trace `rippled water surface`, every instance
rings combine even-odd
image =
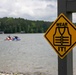
[[[53,49],[48,43],[44,37],[44,34],[10,34],[10,36],[12,36],[12,37],[16,35],[20,37],[21,40],[19,41],[6,41],[4,40],[9,34],[0,34],[0,71],[3,72],[18,72],[25,73],[27,72],[32,74],[33,73],[44,73],[44,75],[58,75],[57,72],[58,69],[57,68],[58,64],[57,66],[57,55],[55,51]],[[75,50],[76,48],[74,48],[74,58],[73,56],[74,62],[74,73],[75,75],[76,67],[76,62],[75,64],[76,60],[75,57],[76,56],[75,52],[76,54],[76,50]]]

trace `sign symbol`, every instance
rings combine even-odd
[[[76,28],[75,27],[64,14],[60,14],[59,16],[53,24],[49,27],[44,36],[45,36],[45,37],[50,44],[54,49],[61,59],[62,59],[72,50],[73,46],[75,46],[76,41],[76,37],[75,32],[76,34]]]
[[[58,51],[66,51],[66,46],[70,46],[71,45],[71,35],[69,31],[69,28],[68,28],[67,23],[64,24],[64,23],[57,23],[57,26],[55,30],[55,32],[53,36],[53,43],[55,46],[58,46]],[[66,24],[66,25],[65,25]]]

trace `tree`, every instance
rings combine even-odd
[[[8,17],[10,18],[4,17],[4,18],[0,18],[0,31],[4,31],[6,33],[21,33],[19,32],[24,31],[26,33],[44,33],[48,28],[51,24],[52,22],[39,21],[37,20],[38,21],[26,20],[22,18],[16,18]]]

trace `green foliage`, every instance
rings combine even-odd
[[[22,33],[20,32],[29,33],[44,33],[48,28],[51,24],[52,22],[38,21],[27,20],[26,18],[26,20],[22,18],[15,18],[9,17],[11,18],[3,17],[5,18],[0,18],[0,31],[4,31],[4,33]]]

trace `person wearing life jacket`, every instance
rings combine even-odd
[[[19,40],[19,37],[18,36],[14,36],[13,40]]]
[[[8,40],[12,40],[12,37],[11,39],[10,35],[5,39]]]

